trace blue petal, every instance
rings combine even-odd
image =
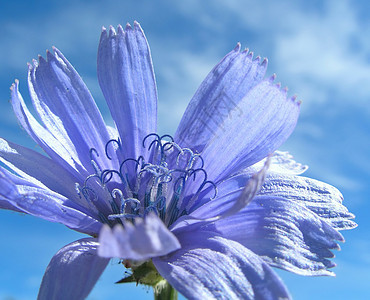
[[[37,187],[33,183],[12,174],[1,168],[0,169],[0,187],[4,187],[0,191],[0,200],[9,203],[8,207],[3,207],[8,209],[17,208],[13,210],[19,211],[45,219],[49,221],[61,223],[77,231],[93,235],[98,235],[102,224],[97,220],[98,216],[93,216],[89,210],[50,190]]]
[[[314,276],[321,275],[334,275],[328,269],[336,265],[328,259],[334,256],[330,250],[333,249],[340,249],[336,240],[344,241],[342,235],[314,213],[309,210],[304,206],[296,202],[271,196],[258,196],[245,208],[240,212],[228,218],[219,220],[215,224],[216,230],[224,237],[237,241],[247,247],[255,253],[263,258],[269,265],[287,270],[298,274]]]
[[[23,213],[24,212],[15,206],[5,198],[4,199],[1,195],[0,198],[0,209],[11,210],[17,212]]]
[[[40,147],[55,161],[73,174],[78,175],[85,170],[81,168],[81,163],[74,148],[69,148],[67,144],[63,144],[58,138],[53,136],[48,130],[41,126],[29,111],[21,95],[18,90],[18,86],[19,82],[16,80],[11,89],[12,106],[17,118],[21,125]],[[88,176],[87,172],[84,177]]]
[[[297,162],[294,160],[292,155],[287,152],[279,151],[275,151],[270,158],[270,163],[268,172],[272,172],[286,174],[295,175],[299,175],[305,172],[308,168],[308,166]],[[259,162],[248,168],[251,172],[256,171],[262,168],[265,163],[266,159],[264,159]]]
[[[104,27],[101,35],[98,53],[98,77],[100,85],[107,102],[122,141],[122,151],[126,158],[138,158],[142,153],[142,142],[144,137],[149,134],[157,132],[157,97],[156,86],[150,52],[145,36],[139,24],[135,21],[133,29],[130,25],[126,25],[125,32],[119,25],[116,33],[112,26],[108,35]]]
[[[39,56],[39,62],[29,66],[29,87],[34,106],[47,130],[63,144],[67,148],[75,152],[84,167],[88,169],[92,169],[89,155],[89,149],[94,148],[101,154],[105,152],[105,145],[109,139],[109,135],[101,115],[90,93],[80,77],[71,65],[58,50],[54,48],[55,53],[47,52],[47,61]]]
[[[272,172],[268,172],[265,181],[257,195],[268,195],[272,197],[278,197],[293,201],[298,204],[304,206],[316,214],[334,228],[338,230],[350,229],[356,227],[356,223],[350,220],[354,217],[342,203],[343,198],[340,192],[334,187],[325,183],[309,178]],[[222,182],[217,186],[218,192],[216,200],[209,200],[212,195],[212,191],[204,196],[202,200],[205,204],[190,214],[193,218],[207,219],[215,217],[219,215],[223,215],[236,203],[252,176],[252,167],[243,173],[233,176]],[[253,169],[257,169],[256,164]]]
[[[265,74],[267,66],[267,62],[266,58],[261,65],[260,58],[252,59],[252,52],[244,51],[240,52],[240,43],[236,48],[224,57],[207,76],[193,97],[185,112],[175,135],[175,141],[183,147],[188,147],[199,152],[201,152],[206,144],[214,137],[217,130],[222,126],[223,122],[235,113],[237,115],[243,113],[239,108],[239,104],[243,97],[247,94],[250,89],[260,82]]]
[[[96,253],[98,245],[96,239],[86,238],[74,242],[64,247],[56,253],[50,262],[47,268],[42,281],[38,296],[38,300],[64,300],[62,299],[76,300],[85,299],[91,291],[108,264],[109,259],[99,257]]]
[[[0,208],[3,209],[11,210],[19,212],[23,212],[22,210],[18,208],[12,203],[11,199],[17,198],[18,192],[16,187],[13,183],[7,176],[6,173],[7,171],[1,168],[0,169]]]
[[[259,192],[264,181],[270,163],[270,159],[267,159],[261,169],[252,174],[247,173],[247,175],[242,180],[244,185],[240,189],[240,180],[237,176],[229,178],[229,179],[217,186],[217,197],[214,201],[210,196],[210,193],[206,193],[200,197],[194,207],[189,207],[190,217],[200,218],[204,220],[212,218],[214,220],[227,217],[236,213],[248,205]],[[208,215],[212,213],[212,217]]]
[[[248,249],[236,242],[201,232],[196,232],[188,231],[178,236],[182,246],[181,249],[169,255],[162,257],[154,258],[153,262],[159,272],[171,285],[188,299],[290,299],[290,296],[283,283],[268,265],[259,257]]]
[[[274,173],[270,173],[260,191],[260,195],[267,195],[287,199],[305,206],[324,220],[335,229],[341,230],[351,229],[357,227],[356,223],[351,220],[354,216],[342,203],[343,197],[339,191],[334,187],[328,184],[309,178],[297,176],[291,176]]]
[[[0,160],[9,168],[21,176],[29,181],[31,181],[37,185],[44,186],[75,201],[79,201],[75,188],[75,183],[81,180],[75,178],[58,164],[45,156],[31,150],[7,141],[4,139],[0,138]]]
[[[144,220],[140,219],[135,219],[135,225],[129,222],[124,222],[124,227],[117,225],[112,229],[105,225],[100,232],[99,239],[100,246],[98,250],[98,255],[105,257],[115,257],[124,259],[143,260],[158,256],[165,255],[180,248],[180,244],[174,235],[170,232],[159,218],[153,214],[149,214]]]
[[[249,91],[247,95],[238,103],[238,110],[232,110],[230,117],[225,120],[213,133],[213,137],[204,149],[202,153],[205,163],[205,167],[211,180],[218,182],[239,171],[259,161],[275,151],[291,134],[296,124],[299,113],[299,104],[293,99],[287,99],[285,91],[280,89],[279,86],[269,80],[265,80],[260,83]]]

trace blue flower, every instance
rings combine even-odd
[[[89,91],[73,67],[57,49],[29,65],[29,88],[33,104],[41,123],[29,111],[18,90],[18,80],[11,87],[12,106],[20,124],[45,152],[46,156],[0,138],[0,159],[6,167],[0,169],[0,207],[32,215],[63,224],[72,229],[89,235],[62,248],[52,259],[46,271],[40,288],[39,299],[81,299],[87,296],[112,257],[119,257],[132,269],[134,280],[151,286],[163,278],[188,299],[220,298],[227,299],[265,299],[290,298],[288,291],[271,267],[281,268],[302,275],[332,275],[331,249],[339,249],[337,241],[344,241],[338,230],[354,228],[353,216],[342,204],[342,196],[334,187],[315,180],[299,176],[307,168],[295,162],[289,154],[275,150],[292,134],[299,114],[299,103],[293,98],[287,98],[285,89],[274,83],[275,77],[264,79],[267,63],[246,50],[241,52],[239,44],[210,72],[193,97],[181,121],[174,137],[157,135],[157,93],[149,47],[139,24],[135,22],[133,27],[103,29],[98,50],[98,79],[115,124],[114,128],[106,125]],[[134,272],[144,265],[160,274],[153,277],[139,276]]]

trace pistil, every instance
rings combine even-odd
[[[105,157],[101,156],[94,148],[90,149],[90,157],[94,173],[88,176],[81,187],[77,182],[76,189],[81,199],[84,199],[88,208],[99,217],[101,222],[113,226],[118,223],[122,224],[122,220],[129,220],[134,223],[137,217],[144,218],[148,213],[154,212],[168,227],[181,216],[189,213],[201,191],[210,186],[215,190],[215,196],[217,192],[216,185],[207,179],[207,172],[203,169],[204,161],[199,153],[194,153],[190,148],[182,148],[174,142],[173,138],[168,135],[160,136],[156,134],[150,134],[143,139],[143,152],[148,158],[146,162],[143,155],[137,158],[124,158],[117,169],[101,169],[104,164],[104,159],[112,160],[114,157],[109,148],[114,146],[115,154],[118,162],[120,157],[124,157],[124,153],[120,152],[122,148],[119,140],[112,139],[107,142],[105,148]],[[185,195],[188,180],[195,181],[197,176],[203,176],[203,178],[197,191],[190,190],[189,195]]]

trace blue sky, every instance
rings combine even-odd
[[[339,188],[343,194],[347,206],[355,215],[359,227],[351,232],[343,232],[347,242],[341,245],[342,251],[336,253],[336,278],[307,278],[279,271],[295,299],[366,299],[369,293],[370,263],[369,249],[370,211],[370,132],[370,4],[366,1],[249,1],[243,0],[131,1],[81,1],[0,1],[0,26],[2,30],[0,37],[0,136],[34,149],[38,149],[20,128],[11,110],[9,102],[9,88],[15,78],[19,78],[21,91],[27,100],[26,64],[53,46],[58,47],[77,69],[87,84],[107,120],[111,122],[96,78],[96,53],[101,27],[139,21],[144,29],[151,47],[159,93],[159,124],[161,133],[173,133],[189,100],[201,81],[216,63],[239,42],[261,56],[269,59],[268,75],[277,74],[277,79],[302,101],[300,120],[294,133],[281,148],[293,154],[297,160],[310,166],[307,176],[327,182]],[[0,211],[0,228],[2,235],[0,251],[0,300],[11,299],[26,300],[35,298],[44,271],[51,257],[64,245],[82,236],[60,225],[6,211]],[[137,295],[142,299],[152,299],[152,293],[144,288],[126,285],[112,285],[122,274],[122,267],[113,261],[88,299],[120,299]]]

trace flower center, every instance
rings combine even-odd
[[[174,142],[173,138],[168,135],[160,136],[156,134],[150,134],[142,140],[142,155],[136,158],[126,158],[122,152],[120,140],[111,140],[106,143],[105,150],[105,157],[101,157],[95,148],[90,149],[90,158],[94,173],[88,176],[82,185],[76,184],[77,193],[86,206],[98,216],[102,222],[112,226],[125,220],[134,222],[137,217],[144,218],[148,213],[153,212],[160,217],[168,227],[181,216],[188,214],[197,207],[199,195],[203,192],[214,191],[212,198],[216,197],[217,191],[216,185],[207,179],[207,172],[203,169],[204,161],[200,154],[194,152],[188,148],[182,148]],[[115,156],[108,154],[114,150]],[[112,166],[106,169],[101,166]]]

